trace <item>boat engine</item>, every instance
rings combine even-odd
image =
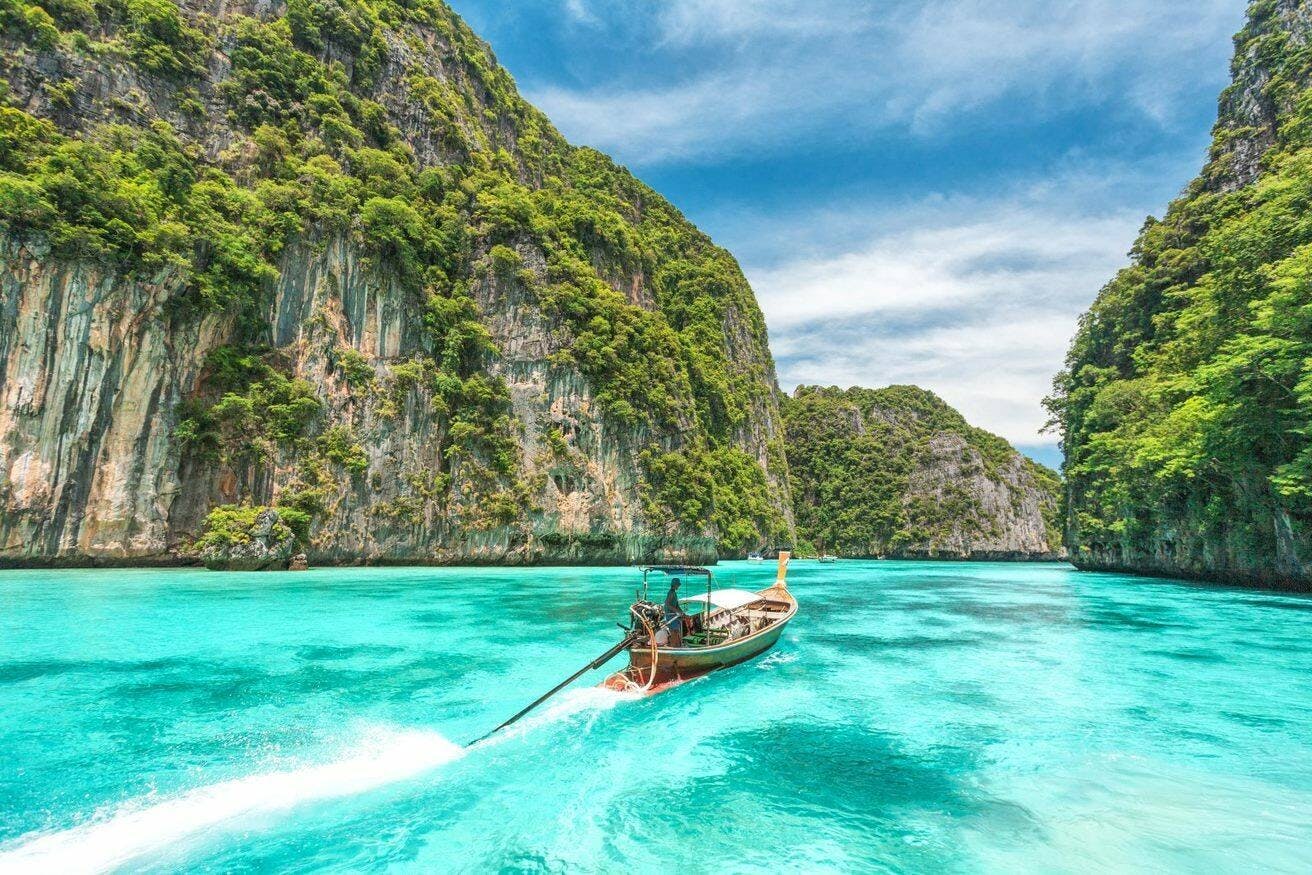
[[[653,630],[658,629],[663,625],[665,615],[663,606],[644,599],[640,599],[630,606],[631,622],[631,629],[636,633],[645,634],[648,627]]]

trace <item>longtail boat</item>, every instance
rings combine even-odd
[[[798,610],[798,603],[785,586],[789,552],[780,552],[777,578],[772,586],[758,591],[713,588],[713,574],[708,568],[688,566],[655,566],[643,568],[643,588],[630,610],[629,665],[605,679],[601,685],[614,690],[652,692],[695,677],[751,659],[773,646]],[[706,592],[678,600],[679,610],[649,600],[649,580],[655,574],[671,582],[704,579]]]
[[[780,551],[777,578],[772,586],[754,592],[740,589],[714,589],[711,570],[693,566],[655,566],[642,568],[643,585],[629,611],[630,623],[622,640],[495,728],[469,744],[475,744],[511,725],[587,672],[599,668],[622,651],[628,652],[629,666],[609,676],[600,686],[619,691],[654,692],[693,678],[749,660],[773,647],[798,609],[798,603],[785,586],[789,552]],[[648,582],[653,573],[670,580],[705,579],[706,593],[677,600],[677,609],[649,600]]]

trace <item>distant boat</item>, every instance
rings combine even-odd
[[[829,554],[822,554],[818,557],[818,561],[822,563],[833,563],[837,561],[837,557]]]
[[[761,553],[757,552],[750,552],[747,557],[747,561],[752,562],[763,562],[764,558]]]
[[[713,589],[711,572],[707,568],[680,566],[656,566],[643,569],[643,587],[639,600],[630,607],[631,625],[628,641],[629,666],[611,675],[601,685],[614,690],[654,692],[677,683],[757,657],[775,644],[798,609],[798,603],[788,590],[785,581],[789,552],[780,551],[777,581],[770,587],[756,591],[737,589]],[[684,620],[685,628],[676,633],[665,622],[665,607],[648,599],[648,577],[656,573],[668,578],[706,578],[706,592],[680,601],[695,610]]]

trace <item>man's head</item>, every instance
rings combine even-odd
[[[680,585],[681,581],[677,576],[672,579],[672,589],[678,589]]]

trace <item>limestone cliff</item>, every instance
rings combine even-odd
[[[486,46],[438,0],[304,0],[36,2],[0,0],[0,322],[0,563],[180,562],[217,508],[273,506],[298,534],[312,562],[626,562],[652,558],[707,561],[794,536],[775,376],[760,312],[737,264],[655,193],[597,152],[570,146],[517,92]]]
[[[799,536],[816,548],[855,557],[886,556],[909,558],[1038,560],[1058,558],[1061,552],[1058,530],[1058,479],[1054,473],[1023,457],[1002,439],[968,425],[956,411],[930,392],[912,386],[895,386],[880,390],[802,387],[784,405],[789,465],[792,470]]]
[[[1248,21],[1234,42],[1233,84],[1221,95],[1210,160],[1161,220],[1149,217],[1131,252],[1132,263],[1105,286],[1081,323],[1049,403],[1063,433],[1067,495],[1066,540],[1079,567],[1207,578],[1229,583],[1312,588],[1312,321],[1312,227],[1306,221],[1312,197],[1312,8],[1306,0],[1259,0],[1250,4]]]

